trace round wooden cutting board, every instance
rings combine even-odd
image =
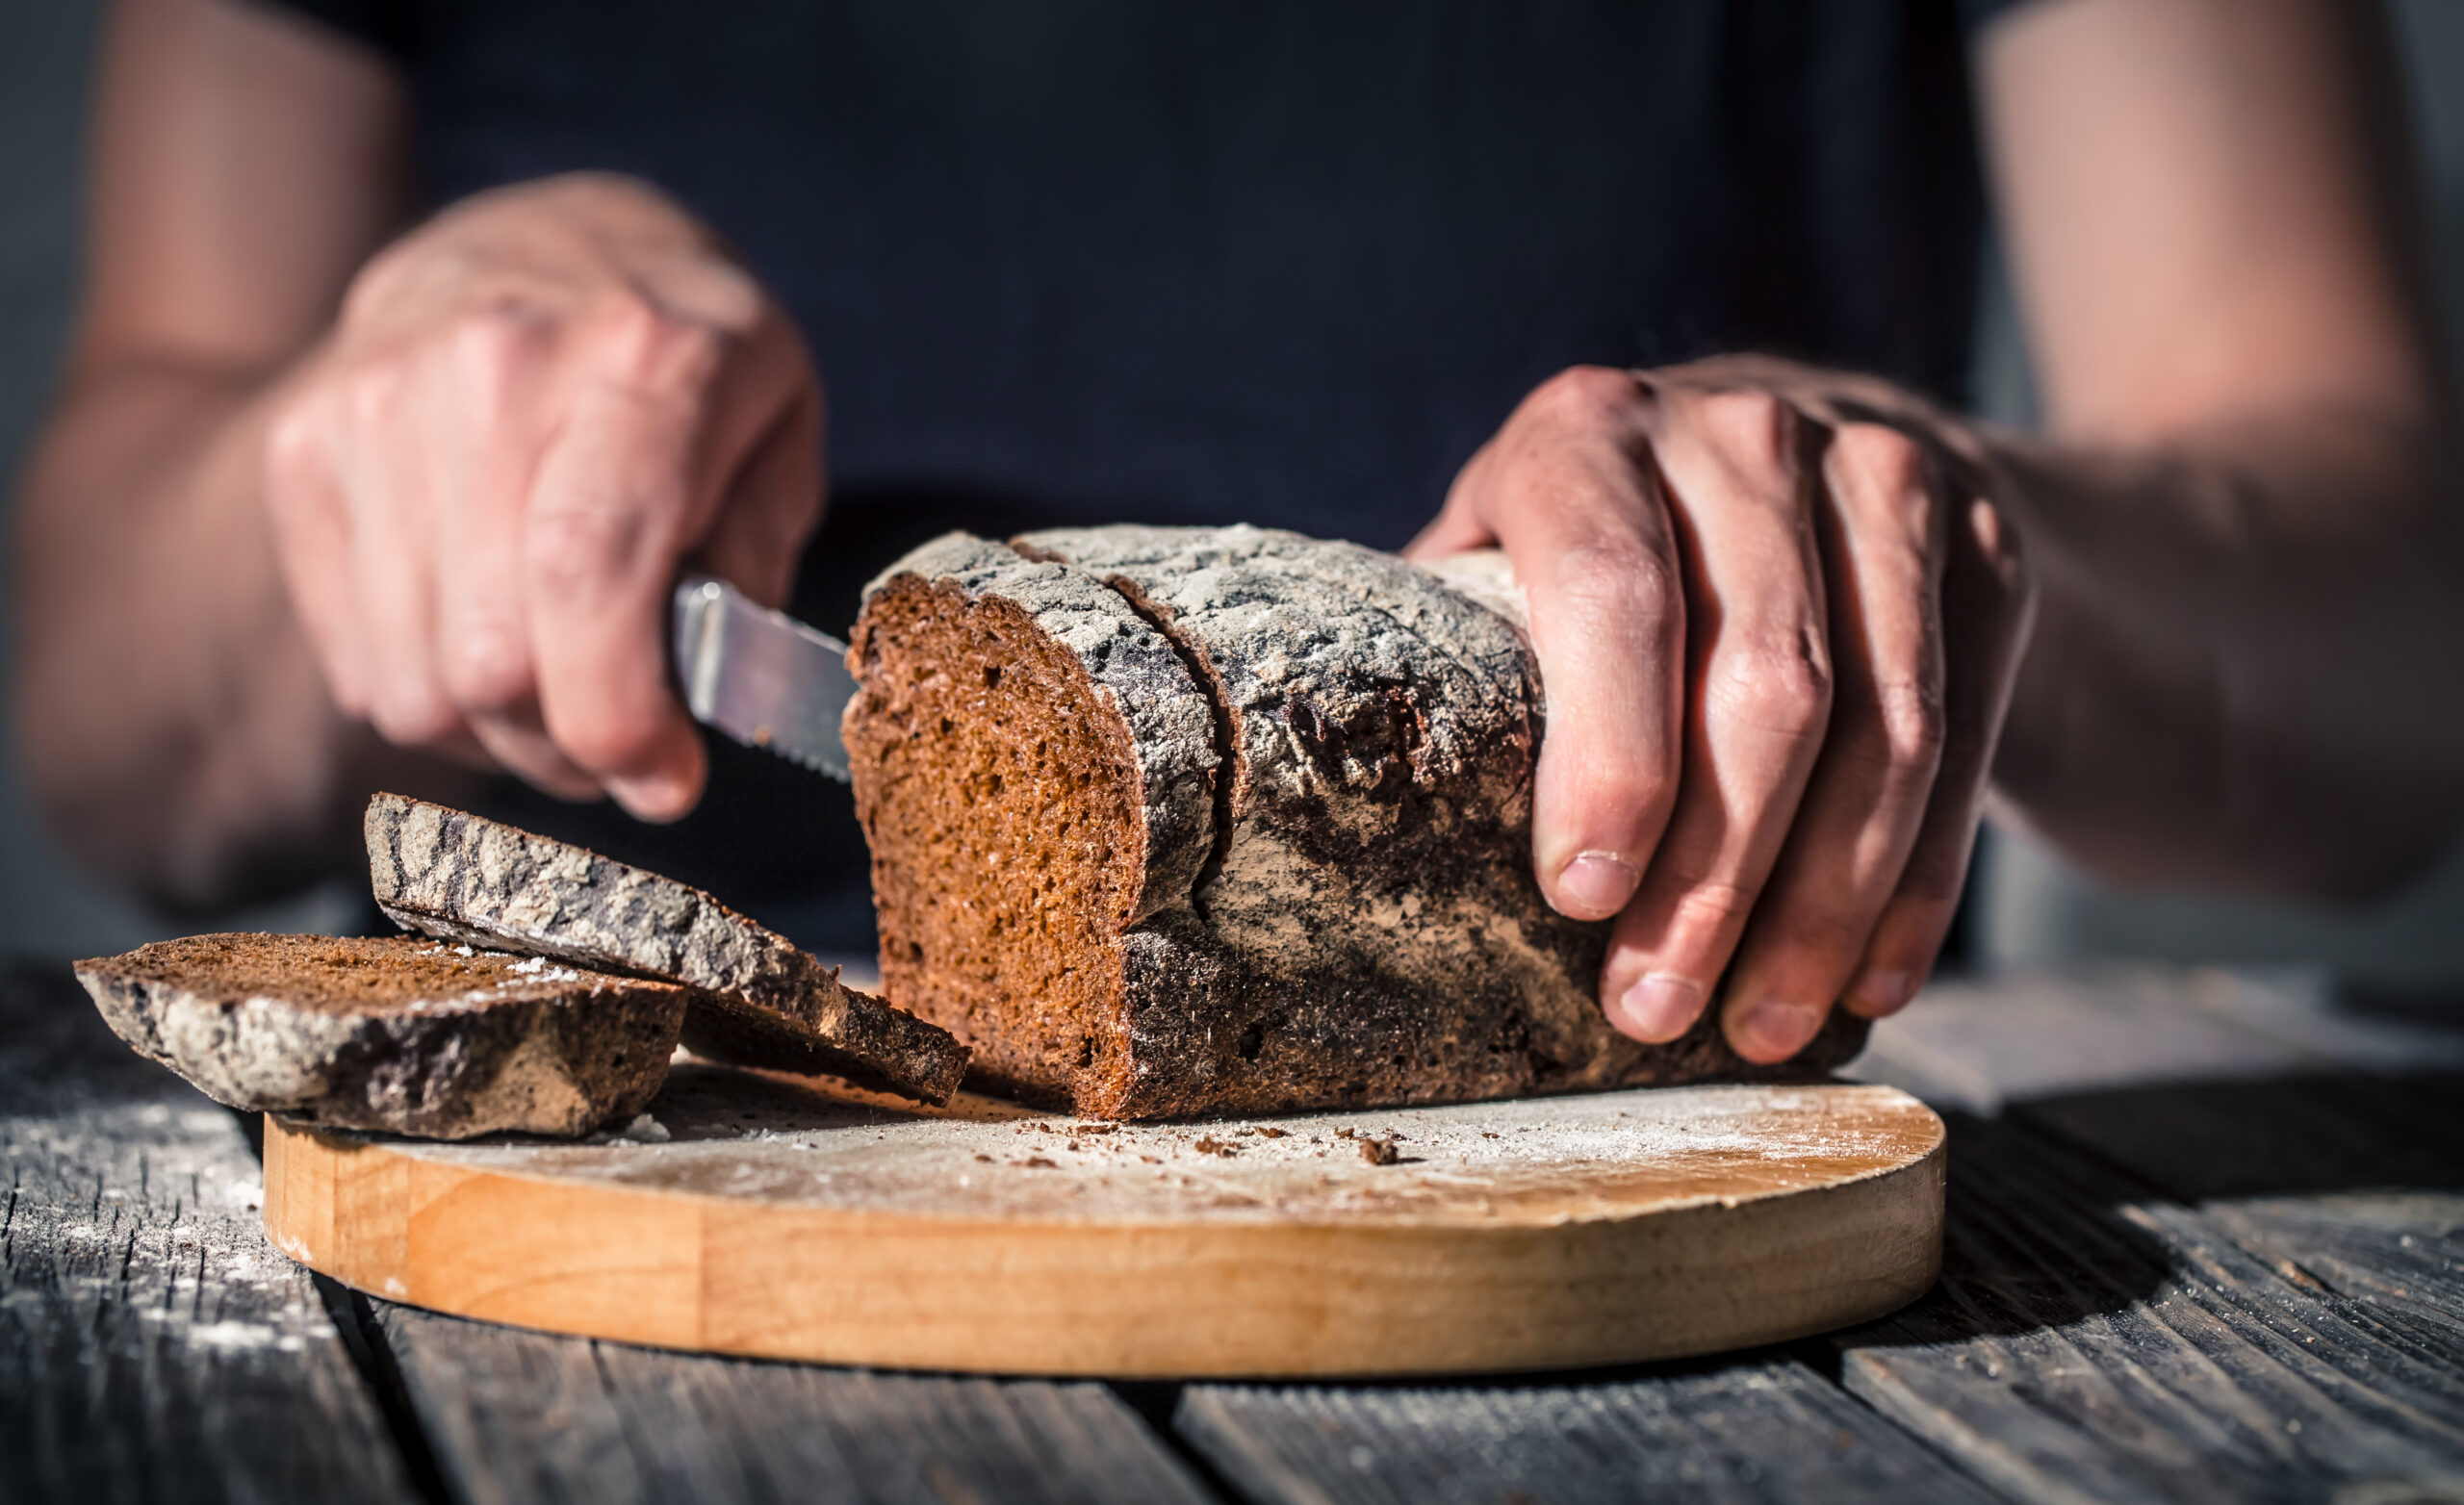
[[[471,1317],[669,1347],[870,1365],[973,1371],[1125,1376],[1365,1376],[1590,1365],[1692,1354],[1800,1337],[1886,1314],[1928,1288],[1939,1265],[1943,1124],[1912,1097],[1878,1085],[1705,1086],[1450,1107],[1160,1126],[1093,1125],[965,1097],[936,1112],[847,1088],[680,1063],[646,1121],[595,1140],[429,1143],[267,1124],[265,1224],[276,1244],[301,1263],[373,1294]]]

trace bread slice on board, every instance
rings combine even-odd
[[[969,1053],[948,1032],[841,984],[834,969],[698,889],[571,845],[463,812],[396,795],[379,793],[367,807],[365,829],[374,898],[396,922],[434,936],[562,958],[586,966],[678,982],[693,990],[682,1039],[695,1053],[738,1064],[803,1072],[826,1072],[937,1104],[946,1100],[965,1072]]]
[[[336,938],[304,935],[219,934],[153,943],[122,956],[77,962],[74,969],[111,1027],[138,1051],[167,1065],[217,1100],[236,1108],[282,1113],[322,1125],[455,1140],[501,1130],[570,1135],[640,1112],[663,1084],[684,1012],[686,990],[671,983],[584,972],[540,958],[524,958],[415,937]]]
[[[1448,1102],[1649,1084],[1810,1074],[1856,1054],[1866,1025],[1841,1012],[1784,1073],[1749,1065],[1729,1049],[1712,1014],[1680,1041],[1648,1047],[1608,1028],[1595,994],[1608,927],[1565,919],[1547,905],[1530,871],[1532,778],[1546,716],[1541,683],[1508,574],[1463,565],[1442,574],[1366,548],[1264,529],[1115,526],[1033,533],[1005,545],[956,533],[920,547],[869,586],[849,659],[860,688],[844,722],[859,811],[872,851],[886,994],[970,1042],[984,1076],[1087,1114],[1128,1117]]]

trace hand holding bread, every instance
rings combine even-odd
[[[1767,361],[1733,361],[1652,372],[1573,370],[1542,385],[1462,472],[1441,515],[1410,550],[1423,561],[1483,546],[1503,548],[1524,590],[1551,714],[1538,770],[1532,859],[1549,899],[1568,916],[1617,920],[1598,994],[1615,1028],[1645,1042],[1680,1039],[1719,993],[1728,1039],[1747,1060],[1785,1060],[1815,1037],[1835,1000],[1867,1018],[1901,1008],[1924,980],[1951,927],[2030,613],[2015,540],[1945,422],[1895,390]]]

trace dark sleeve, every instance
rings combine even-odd
[[[255,0],[268,8],[304,17],[398,63],[406,61],[412,48],[411,0]]]

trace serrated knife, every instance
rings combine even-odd
[[[783,613],[760,606],[722,580],[691,574],[678,583],[673,599],[673,652],[680,688],[692,717],[748,746],[760,748],[843,781],[851,777],[839,721],[857,687],[845,665],[846,644]]]

